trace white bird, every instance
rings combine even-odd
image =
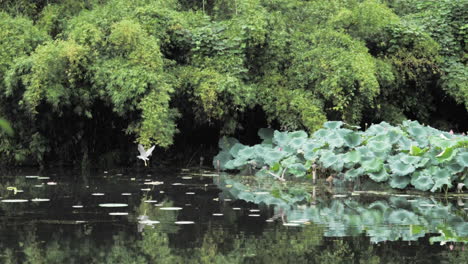
[[[138,144],[138,150],[140,154],[137,158],[141,159],[145,162],[145,166],[147,166],[147,162],[152,154],[153,150],[154,150],[155,146],[152,146],[149,150],[148,148],[147,152],[141,144]]]

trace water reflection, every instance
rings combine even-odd
[[[312,187],[300,184],[287,189],[281,184],[249,178],[229,177],[214,178],[211,173],[157,174],[151,176],[130,174],[116,175],[110,173],[105,180],[100,175],[85,182],[78,181],[72,182],[50,175],[52,179],[42,180],[20,176],[2,178],[0,190],[1,199],[27,199],[26,203],[0,203],[0,263],[291,263],[381,263],[425,261],[445,263],[461,262],[468,257],[463,244],[450,241],[467,241],[466,211],[450,203],[444,203],[427,198],[393,197],[377,200],[367,197],[335,197],[322,195],[319,189],[313,197]],[[126,207],[99,207],[100,204],[128,204]],[[24,191],[14,194],[5,187],[12,186]],[[180,221],[193,221],[192,225],[175,225]],[[47,185],[40,181],[55,181],[58,185]],[[50,199],[43,202],[32,202],[33,198]],[[113,212],[124,212],[129,215],[108,215]],[[160,210],[179,206],[182,210]],[[301,226],[284,226],[283,223],[293,223]],[[147,182],[159,182],[148,186]],[[440,240],[447,244],[434,243]],[[103,196],[92,196],[101,192]]]

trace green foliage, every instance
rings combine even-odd
[[[424,191],[430,190],[434,192],[444,187],[449,188],[455,183],[463,182],[468,174],[468,137],[461,135],[454,135],[429,127],[423,126],[414,121],[405,121],[401,126],[392,126],[384,122],[370,126],[367,130],[363,132],[342,128],[344,123],[340,121],[332,121],[324,124],[322,129],[318,130],[309,139],[304,131],[288,132],[274,131],[272,141],[265,135],[268,130],[260,130],[259,134],[263,140],[261,144],[251,147],[245,146],[238,143],[231,148],[225,148],[213,159],[229,165],[220,168],[229,170],[240,169],[253,164],[260,166],[267,165],[257,172],[257,175],[270,175],[283,179],[285,174],[302,178],[314,163],[341,175],[344,180],[354,181],[362,177],[378,182],[387,182],[393,188],[404,189],[410,184],[419,190]],[[238,149],[255,149],[260,147],[262,151],[250,151],[248,156]]]
[[[353,125],[369,121],[400,123],[410,116],[428,124],[439,111],[436,106],[445,99],[439,96],[442,90],[461,104],[467,102],[465,54],[466,24],[463,20],[467,9],[461,1],[434,1],[412,0],[410,5],[399,1],[390,3],[374,0],[353,1],[343,0],[319,1],[284,0],[150,1],[98,0],[34,1],[0,1],[0,115],[14,121],[13,129],[20,132],[12,139],[3,139],[1,150],[9,153],[17,148],[23,159],[34,156],[24,139],[36,134],[42,138],[52,134],[61,139],[61,144],[46,146],[56,154],[73,153],[82,138],[92,142],[92,125],[108,120],[108,126],[127,133],[133,139],[146,145],[170,146],[177,131],[176,123],[198,126],[216,125],[226,136],[245,126],[240,124],[253,108],[264,112],[268,122],[284,130],[304,130],[311,133],[321,128],[328,119],[339,119]],[[345,136],[334,134],[328,138],[333,146],[354,148],[362,144],[359,136],[349,133]],[[64,135],[65,119],[73,120],[77,125]],[[294,140],[292,148],[311,143]],[[97,120],[103,111],[109,116]]]

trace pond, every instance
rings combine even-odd
[[[313,186],[305,182],[299,182],[284,188],[285,184],[274,180],[221,174],[206,169],[157,171],[143,170],[135,171],[129,170],[99,171],[88,177],[80,176],[71,171],[52,172],[39,174],[32,172],[3,173],[1,178],[0,207],[1,263],[414,263],[468,263],[466,243],[468,239],[468,197],[443,198],[410,194],[387,195],[376,192],[359,192],[346,189],[337,190],[325,185]]]

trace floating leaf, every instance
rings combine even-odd
[[[104,204],[99,204],[99,207],[127,207],[128,205],[129,204],[119,203],[102,203]]]

